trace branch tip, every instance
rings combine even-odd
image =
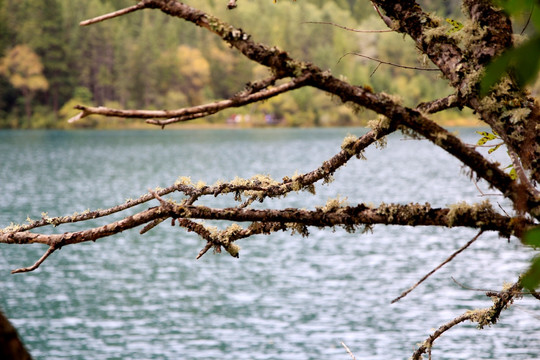
[[[57,249],[53,246],[50,246],[49,248],[41,258],[35,263],[32,266],[24,268],[19,268],[11,271],[11,274],[13,274],[32,271],[38,268],[47,258],[49,256]]]

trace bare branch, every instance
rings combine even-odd
[[[345,349],[349,355],[350,355],[353,360],[356,360],[356,358],[352,352],[344,342],[341,342],[341,344]]]
[[[47,258],[49,256],[56,250],[56,248],[52,246],[50,246],[43,256],[33,265],[29,267],[16,269],[10,272],[12,273],[12,274],[24,272],[29,272],[34,270],[38,268]]]
[[[393,63],[374,58],[369,56],[354,52],[350,52],[345,54],[339,58],[338,63],[346,56],[351,55],[353,55],[364,58],[374,61],[378,62],[380,64],[384,64],[400,68],[413,70],[428,71],[440,71],[440,69],[436,68],[427,68],[408,66]]]
[[[164,126],[178,122],[191,120],[211,115],[228,108],[244,106],[248,104],[268,99],[278,95],[301,87],[306,85],[310,78],[310,74],[306,74],[285,83],[266,90],[275,80],[275,76],[266,81],[253,83],[244,91],[229,99],[207,104],[174,110],[129,110],[115,109],[103,107],[90,107],[79,105],[75,108],[83,111],[80,114],[69,120],[73,122],[90,115],[101,115],[110,117],[151,119],[145,122],[160,126]],[[155,120],[159,118],[168,120]],[[252,91],[259,88],[257,92]]]
[[[431,335],[424,342],[414,353],[411,358],[413,360],[418,360],[422,359],[422,353],[430,352],[434,341],[438,338],[445,332],[449,330],[453,327],[463,322],[468,320],[472,320],[473,314],[468,311],[460,316],[441,326]]]
[[[140,196],[138,199],[128,199],[125,203],[103,210],[85,211],[80,214],[76,214],[72,215],[55,217],[51,218],[45,215],[41,220],[33,221],[29,224],[16,226],[16,231],[27,231],[35,228],[52,225],[57,226],[62,224],[79,222],[104,217],[133,207],[144,203],[153,199],[155,197],[149,193]],[[169,187],[156,191],[160,195],[165,195],[179,190],[182,191],[190,192],[191,189],[184,187],[175,184]]]
[[[452,108],[461,106],[461,102],[456,94],[452,94],[448,96],[440,99],[439,99],[428,102],[421,103],[417,105],[416,110],[426,114],[431,114],[446,110]]]
[[[465,321],[469,320],[478,323],[478,327],[481,329],[487,325],[495,324],[498,320],[501,312],[512,304],[515,298],[521,296],[521,285],[519,281],[504,290],[496,293],[496,298],[493,305],[489,308],[483,309],[470,310],[438,328],[435,332],[426,339],[423,343],[414,353],[411,359],[418,360],[422,358],[422,354],[431,351],[434,341],[451,328]]]
[[[139,10],[146,8],[146,4],[142,1],[135,5],[107,14],[90,19],[83,21],[78,24],[81,26],[87,26],[93,24],[110,19],[130,13]]]
[[[348,31],[360,33],[381,33],[394,32],[394,31],[390,29],[376,30],[367,30],[355,29],[336,24],[332,22],[312,21],[308,21],[306,22],[302,22],[302,24],[316,24],[331,25]]]
[[[415,284],[411,287],[405,291],[398,297],[391,301],[391,303],[395,303],[407,295],[430,276],[446,264],[451,261],[456,256],[470,246],[474,242],[478,239],[483,232],[481,229],[480,232],[463,246],[455,252],[435,268],[423,277]]]

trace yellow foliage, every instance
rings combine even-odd
[[[43,66],[39,57],[28,45],[18,45],[7,52],[4,58],[0,59],[0,74],[5,76],[15,88],[31,92],[41,90],[47,90],[49,86],[47,80],[43,75]]]

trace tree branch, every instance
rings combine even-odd
[[[458,107],[462,106],[461,102],[456,94],[451,94],[446,97],[428,102],[424,102],[417,105],[415,109],[421,112],[427,114],[431,114],[443,111],[451,108]]]
[[[11,272],[12,274],[24,272],[29,272],[34,270],[38,268],[46,259],[49,256],[57,249],[51,245],[49,248],[41,258],[33,265],[29,267],[16,269]]]
[[[428,352],[430,354],[434,341],[438,338],[445,332],[457,325],[468,320],[478,323],[478,326],[481,330],[484,326],[494,324],[498,321],[501,312],[512,304],[515,298],[520,296],[521,285],[520,285],[519,281],[500,292],[495,294],[485,294],[488,296],[495,296],[494,304],[490,308],[482,309],[470,310],[438,328],[435,332],[426,339],[423,343],[414,353],[411,359],[418,360],[422,358],[422,354]]]
[[[423,277],[416,283],[411,287],[405,291],[399,296],[390,302],[394,303],[406,296],[411,292],[419,285],[438,270],[442,267],[449,262],[453,260],[453,258],[470,246],[474,242],[478,239],[483,232],[483,230],[479,230],[481,231],[474,237],[440,264],[435,268]]]
[[[110,19],[130,13],[139,10],[146,8],[146,5],[141,1],[135,5],[107,14],[90,19],[83,21],[78,24],[81,26],[86,26]]]
[[[351,55],[353,55],[364,58],[374,61],[378,62],[380,64],[384,64],[400,68],[413,70],[426,71],[440,71],[440,69],[436,68],[427,68],[408,66],[398,64],[389,62],[374,58],[369,56],[354,52],[350,52],[345,54],[339,58],[338,63],[346,56]]]
[[[390,29],[374,30],[369,30],[355,29],[336,24],[336,23],[331,22],[315,21],[308,21],[306,22],[302,22],[302,24],[314,24],[331,25],[338,28],[353,32],[362,33],[384,33],[393,32],[395,31]]]

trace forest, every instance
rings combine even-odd
[[[67,0],[0,0],[0,128],[103,128],[147,125],[131,121],[103,119],[91,116],[72,125],[66,121],[77,113],[73,108],[77,104],[118,108],[173,109],[228,98],[251,79],[264,77],[268,70],[243,58],[210,34],[198,31],[188,24],[153,12],[141,12],[86,28],[78,26],[81,20],[131,5],[129,0],[84,0],[75,2]],[[415,50],[411,40],[385,28],[370,2],[349,0],[324,1],[320,0],[280,1],[279,6],[263,1],[247,1],[236,11],[231,11],[218,0],[200,0],[194,5],[227,21],[236,23],[258,40],[290,51],[291,55],[302,60],[308,60],[355,84],[369,86],[376,91],[402,94],[402,102],[408,106],[450,94],[452,90],[437,72],[428,71],[427,59]],[[362,126],[375,116],[369,111],[356,111],[313,89],[304,88],[277,98],[196,121],[199,125],[232,123],[241,126],[279,125],[284,126]],[[421,2],[423,6],[448,22],[448,31],[454,31],[452,21],[459,24],[463,16],[456,1],[431,0]],[[449,125],[479,125],[470,115],[456,110],[440,120]],[[361,29],[369,32],[355,32],[351,29]]]

